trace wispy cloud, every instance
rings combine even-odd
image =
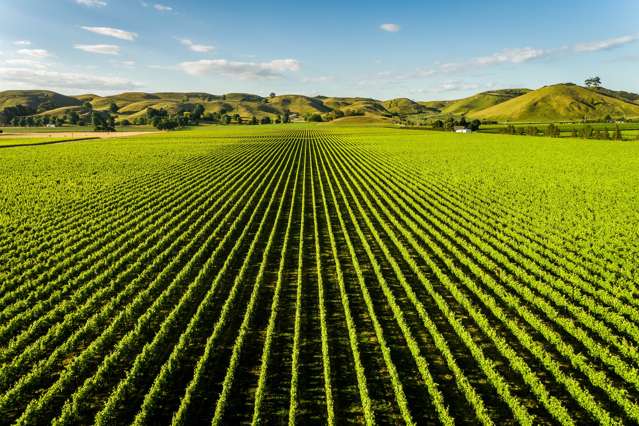
[[[117,77],[111,77],[53,71],[47,70],[39,70],[28,67],[0,67],[0,78],[13,83],[40,88],[44,87],[94,91],[105,90],[127,90],[134,89],[140,86],[140,85],[131,81]]]
[[[134,41],[138,37],[137,33],[109,27],[98,27],[82,26],[82,29],[97,34],[124,40],[130,41]]]
[[[639,34],[632,35],[627,35],[603,40],[584,43],[581,43],[574,46],[574,50],[577,52],[593,52],[603,50],[608,50],[628,44],[639,40]]]
[[[186,38],[178,38],[179,41],[190,50],[194,52],[203,53],[207,53],[212,51],[215,49],[214,46],[208,45],[199,44],[195,43],[191,40]]]
[[[89,7],[103,7],[107,6],[107,2],[100,0],[74,0],[77,4]]]
[[[393,23],[385,23],[380,25],[380,29],[387,32],[399,32],[401,28],[400,25]]]
[[[554,51],[551,50],[527,47],[521,48],[510,48],[499,51],[490,55],[477,57],[467,60],[458,62],[440,63],[432,70],[435,73],[440,73],[457,72],[469,70],[475,70],[482,67],[504,64],[519,64],[543,58],[548,56]]]
[[[43,49],[18,49],[17,53],[24,56],[28,56],[34,58],[45,58],[51,56],[49,52],[47,50]]]
[[[315,77],[305,77],[300,80],[304,83],[323,83],[335,81],[333,76],[317,76]]]
[[[170,6],[165,5],[156,3],[153,6],[154,9],[160,12],[169,12],[173,10],[174,9]]]
[[[18,40],[13,42],[13,44],[17,46],[30,46],[31,44],[31,42],[27,40]]]
[[[31,59],[23,59],[16,58],[12,59],[7,59],[4,63],[11,66],[20,67],[27,67],[31,68],[44,69],[48,68],[48,65],[40,61]]]
[[[611,49],[639,41],[639,34],[632,34],[603,40],[551,48],[526,47],[514,48],[507,48],[488,55],[474,57],[463,60],[451,62],[436,62],[431,66],[407,72],[396,72],[386,71],[362,78],[355,84],[359,86],[369,86],[385,84],[394,84],[412,80],[420,80],[432,77],[447,76],[454,73],[459,74],[476,71],[485,68],[503,65],[517,65],[549,58],[560,58],[569,55],[582,54]],[[474,88],[468,85],[464,86],[460,81],[447,81],[432,89],[438,91],[469,90]]]
[[[203,60],[179,63],[179,68],[188,74],[193,75],[221,74],[236,77],[241,79],[280,78],[284,72],[297,72],[301,67],[299,61],[292,59],[279,59],[266,62],[249,62],[231,61],[224,59],[216,59],[214,60]]]
[[[432,93],[440,93],[456,91],[471,90],[476,90],[482,87],[479,83],[459,81],[457,80],[453,80],[449,81],[446,81],[425,90]]]
[[[94,45],[76,44],[73,48],[80,50],[90,53],[108,55],[118,55],[120,51],[120,47],[115,45],[101,44]]]
[[[127,60],[121,61],[113,59],[109,61],[112,65],[120,67],[132,68],[136,66],[136,62],[131,60]]]

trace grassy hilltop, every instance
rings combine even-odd
[[[570,84],[559,84],[541,88],[487,108],[468,112],[470,118],[504,121],[554,121],[559,119],[564,120],[599,119],[609,115],[613,117],[639,117],[639,105],[601,92]]]

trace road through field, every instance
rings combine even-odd
[[[225,136],[200,144],[198,154],[164,165],[88,197],[56,205],[48,217],[4,228],[0,240],[2,291],[0,295],[0,424],[39,424],[387,424],[616,424],[639,422],[639,308],[636,270],[626,265],[631,252],[611,249],[601,256],[583,251],[579,239],[549,224],[550,218],[536,217],[513,201],[520,195],[500,197],[484,180],[452,178],[446,165],[436,170],[421,160],[426,146],[411,142],[410,134],[386,130],[388,141],[368,130],[294,126],[271,132]],[[438,133],[429,133],[423,143],[437,143]]]

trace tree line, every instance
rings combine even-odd
[[[504,134],[516,135],[535,136],[553,137],[557,138],[561,137],[561,130],[559,126],[552,123],[543,128],[531,125],[525,126],[520,126],[508,125],[500,129],[499,133]],[[622,132],[617,124],[613,130],[608,130],[608,128],[596,129],[589,125],[586,125],[579,128],[573,127],[571,131],[571,137],[576,138],[607,140],[624,140]]]

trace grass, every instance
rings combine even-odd
[[[484,92],[465,98],[453,101],[446,105],[441,111],[442,114],[462,115],[469,114],[494,106],[527,93],[530,90],[524,89],[510,89],[506,90],[501,90]]]
[[[0,342],[0,412],[5,423],[42,424],[177,424],[314,423],[325,419],[360,424],[552,424],[638,423],[639,380],[635,371],[639,358],[639,307],[636,296],[639,273],[639,143],[526,137],[476,133],[467,135],[367,125],[294,124],[255,126],[206,126],[183,131],[80,143],[0,149]]]

